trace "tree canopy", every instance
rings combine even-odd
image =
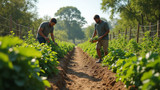
[[[111,19],[115,16],[113,15],[119,14],[120,16],[120,20],[119,18],[118,23],[122,25],[117,25],[116,28],[117,29],[124,28],[130,26],[134,27],[137,26],[138,22],[141,25],[148,25],[150,22],[155,23],[158,21],[156,20],[160,20],[160,1],[158,0],[102,0],[101,7],[101,8],[104,12],[106,11],[110,11],[111,13]]]
[[[5,26],[9,26],[10,22],[11,21],[7,20],[8,19],[12,18],[13,21],[19,24],[26,26],[32,26],[34,21],[38,19],[37,16],[36,9],[36,5],[35,5],[37,1],[38,0],[0,0],[0,10],[1,8],[0,13],[1,17],[0,19],[0,23],[1,23]],[[9,31],[8,27],[6,27],[0,26],[1,30],[1,35],[5,35],[9,33]],[[17,27],[16,24],[12,24],[13,28],[16,28]],[[24,33],[26,33],[26,31],[24,32],[23,30],[22,33],[24,36]],[[4,19],[5,17],[6,19]]]
[[[81,29],[84,24],[86,23],[85,18],[81,16],[81,12],[75,7],[69,6],[65,6],[67,7],[63,7],[58,10],[55,14],[55,15],[61,23],[59,23],[58,28],[63,29],[65,29],[68,35],[68,39],[72,39],[75,44],[75,39],[83,39],[84,37],[84,32],[82,32],[82,29]]]

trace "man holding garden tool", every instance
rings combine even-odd
[[[51,37],[53,42],[57,45],[57,44],[54,39],[54,34],[53,33],[54,27],[53,27],[57,22],[58,21],[54,18],[53,18],[49,21],[51,22],[43,22],[40,26],[38,30],[37,37],[37,39],[41,45],[41,43],[45,43],[47,42],[45,41],[50,42],[48,36],[50,32]]]
[[[93,42],[91,43],[97,42],[96,48],[99,59],[99,60],[95,62],[97,63],[101,63],[102,61],[101,51],[100,51],[102,46],[103,46],[104,54],[107,55],[108,53],[108,44],[109,38],[108,34],[110,30],[109,29],[108,23],[103,21],[104,20],[101,20],[99,15],[95,15],[94,18],[95,22],[96,22],[95,26],[95,30],[91,39],[90,42]],[[97,35],[98,35],[98,39],[96,40],[91,40]]]

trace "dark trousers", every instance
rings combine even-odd
[[[46,43],[46,42],[45,38],[41,37],[37,38],[37,39],[41,45],[41,43]]]

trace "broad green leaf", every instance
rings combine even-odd
[[[153,71],[151,69],[149,72],[145,72],[142,77],[141,79],[142,81],[148,79],[152,77],[153,73]]]
[[[13,64],[12,63],[9,59],[9,57],[5,54],[1,52],[0,53],[0,59],[2,62],[0,65],[0,67],[1,69],[4,65],[3,64],[7,65],[11,70],[13,68]]]
[[[48,87],[51,87],[49,82],[47,80],[43,80],[44,85]]]
[[[17,37],[12,38],[7,36],[5,37],[0,37],[0,41],[1,43],[0,48],[4,49],[5,48],[17,45],[18,44],[22,44],[20,43],[24,42]]]
[[[20,47],[18,48],[14,48],[19,54],[29,57],[41,57],[42,53],[41,55],[41,52],[36,50],[36,49],[30,47],[24,48],[26,47]]]
[[[0,60],[2,60],[4,62],[8,62],[9,60],[8,56],[4,53],[2,52],[0,52]]]

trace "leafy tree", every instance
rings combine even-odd
[[[0,11],[0,15],[4,17],[9,19],[10,16],[12,16],[12,20],[23,25],[28,26],[32,25],[32,23],[34,19],[35,18],[37,17],[37,13],[32,11],[36,10],[35,9],[35,2],[36,4],[37,0],[0,0],[0,4],[1,2],[0,6],[1,10]],[[1,18],[0,19],[0,23],[1,23],[6,26],[9,26],[9,21],[5,19]],[[9,32],[9,29],[5,27],[0,27],[3,32],[4,30],[4,33],[7,32]],[[16,26],[16,24],[13,24],[14,29]],[[24,32],[25,31],[22,31],[22,35]],[[2,35],[6,35],[5,34],[2,33]]]
[[[111,16],[109,17],[113,18],[116,13],[120,14],[121,19],[118,20],[118,24],[120,25],[116,25],[115,31],[116,30],[122,30],[120,29],[124,30],[128,27],[130,26],[132,27],[136,27],[138,23],[142,25],[148,25],[150,22],[155,23],[158,21],[156,20],[160,20],[160,10],[159,12],[160,6],[160,1],[154,0],[149,1],[151,0],[102,0],[101,6],[103,6],[100,8],[104,11],[109,11],[111,12]],[[142,26],[142,30],[144,29]]]
[[[42,21],[48,21],[52,18],[50,16],[46,15],[45,16],[44,15],[42,19],[44,20]]]
[[[63,41],[68,41],[68,36],[65,30],[55,30],[54,33],[55,37],[60,40]]]
[[[60,20],[62,19],[57,18],[57,22],[58,21],[56,25],[55,26],[55,30],[65,30],[67,29],[63,26],[65,26],[64,21]]]
[[[160,19],[160,10],[159,12],[160,6],[159,7],[160,1],[154,0],[150,1],[146,0],[116,0],[112,1],[108,0],[102,0],[101,6],[102,5],[101,9],[105,11],[108,10],[110,10],[111,14],[112,12],[111,17],[112,17],[117,13],[119,13],[124,16],[125,16],[126,19],[130,19],[131,20],[135,19],[140,23],[142,23],[142,20],[153,21]]]
[[[76,7],[68,6],[67,7],[63,7],[58,10],[55,14],[55,16],[57,16],[59,20],[61,20],[63,23],[61,26],[67,30],[68,38],[68,39],[72,39],[73,41],[73,43],[75,43],[75,39],[80,39],[84,38],[84,33],[82,31],[81,27],[86,23],[85,18],[81,16],[81,13]]]

